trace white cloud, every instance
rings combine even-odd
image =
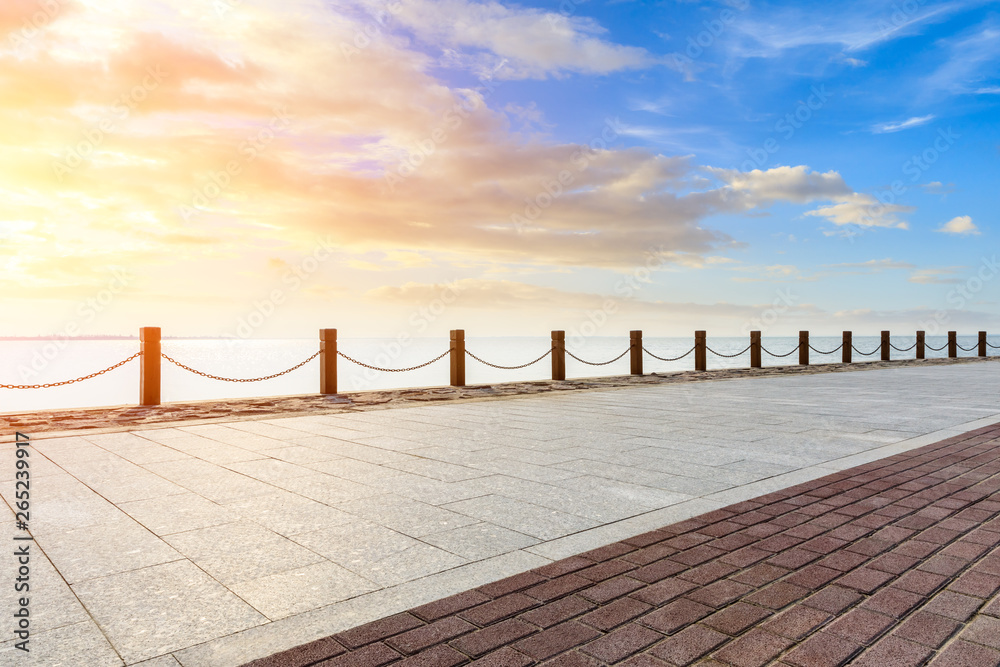
[[[907,281],[919,284],[956,284],[961,282],[960,278],[951,277],[963,267],[957,266],[951,267],[920,269],[913,272]]]
[[[979,235],[978,227],[973,223],[971,216],[957,216],[950,220],[941,227],[934,231],[945,233],[963,235]]]
[[[934,120],[936,115],[928,115],[919,117],[912,117],[904,121],[892,123],[884,123],[873,126],[872,132],[877,134],[886,133],[891,133],[924,125]]]
[[[806,212],[805,215],[823,217],[836,225],[855,225],[865,227],[881,227],[907,229],[909,225],[904,221],[900,221],[895,214],[914,211],[914,207],[895,204],[884,204],[871,195],[862,193],[851,193],[845,196],[834,198],[837,203],[814,210]]]
[[[955,191],[955,184],[951,182],[945,184],[939,181],[933,181],[926,184],[923,184],[919,186],[925,193],[933,195],[941,195],[943,198]]]
[[[861,262],[830,264],[825,266],[826,268],[841,269],[859,269],[849,273],[877,273],[887,269],[915,269],[915,265],[905,262],[896,261],[889,258],[871,260]]]
[[[769,204],[775,201],[788,201],[796,203],[808,203],[819,200],[827,200],[848,195],[852,192],[839,173],[832,171],[822,173],[810,171],[808,167],[800,165],[794,167],[782,166],[767,170],[755,170],[744,172],[732,169],[705,168],[727,185],[727,191],[744,199],[748,208]]]
[[[653,65],[658,61],[644,49],[610,42],[599,37],[607,31],[592,19],[515,6],[506,6],[496,1],[478,2],[471,0],[406,0],[394,16],[396,21],[412,31],[423,41],[436,46],[454,49],[472,49],[473,52],[451,52],[451,63],[467,65],[475,69],[494,69],[497,61],[507,61],[507,66],[497,75],[501,78],[530,78],[541,79],[567,72],[601,74]]]
[[[982,87],[976,90],[974,94],[1000,94],[1000,86],[991,86],[987,87]]]
[[[805,276],[797,266],[791,265],[775,264],[777,265],[736,267],[733,271],[750,273],[752,276],[741,276],[732,278],[733,282],[742,283],[765,282],[797,282],[813,282],[818,280],[819,275]]]
[[[736,54],[748,57],[781,57],[786,50],[810,46],[823,45],[839,46],[847,52],[856,52],[886,42],[920,33],[930,24],[945,20],[948,16],[989,0],[964,0],[931,7],[922,7],[911,13],[894,12],[884,3],[873,3],[868,0],[838,2],[837,12],[831,13],[819,4],[813,12],[799,4],[792,4],[783,9],[774,9],[767,14],[767,20],[755,20],[749,17],[736,23],[736,28],[745,38],[742,44],[732,45]]]
[[[919,99],[929,101],[939,102],[942,93],[959,94],[966,94],[983,89],[981,85],[982,81],[995,75],[997,59],[1000,55],[1000,23],[994,17],[966,31],[957,38],[942,41],[944,53],[938,60],[941,65],[922,80]]]

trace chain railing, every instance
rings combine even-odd
[[[678,357],[668,358],[661,357],[654,354],[644,347],[642,348],[643,352],[656,359],[662,361],[667,362],[671,362],[680,360],[686,357],[696,350],[696,346],[693,346],[686,352]]]
[[[141,351],[132,355],[126,359],[105,369],[77,378],[69,380],[51,383],[27,385],[0,384],[0,389],[38,389],[62,386],[72,384],[94,378],[116,369],[141,356],[143,356]]]
[[[306,360],[286,370],[270,375],[254,378],[231,378],[214,375],[197,370],[177,361],[164,353],[160,355],[168,361],[181,368],[197,375],[211,379],[229,382],[242,383],[263,381],[275,378],[286,374],[298,369],[311,361],[321,354],[319,350]]]
[[[552,331],[552,346],[541,355],[523,364],[506,365],[490,362],[465,348],[464,330],[452,330],[450,348],[427,362],[403,368],[388,368],[366,363],[337,350],[337,329],[320,330],[320,349],[301,362],[285,370],[260,377],[246,378],[227,377],[204,372],[187,365],[160,351],[160,328],[142,328],[140,332],[141,350],[106,369],[66,381],[35,384],[0,384],[0,389],[20,390],[49,388],[73,384],[94,378],[114,370],[141,357],[140,391],[141,405],[160,405],[160,359],[189,372],[213,380],[236,383],[260,382],[277,378],[292,372],[319,358],[320,372],[320,393],[326,395],[337,394],[337,357],[342,358],[360,367],[380,372],[399,373],[420,370],[451,355],[451,386],[465,387],[465,358],[470,358],[490,368],[501,370],[518,370],[527,368],[552,357],[552,380],[565,380],[565,356],[588,366],[599,367],[613,364],[631,353],[631,375],[642,375],[644,355],[662,362],[677,362],[695,353],[695,371],[707,371],[707,354],[731,360],[751,352],[750,368],[761,368],[761,353],[780,360],[800,352],[799,364],[809,365],[808,351],[821,355],[832,355],[850,346],[844,357],[850,360],[850,350],[862,357],[871,357],[890,348],[902,353],[918,348],[916,357],[924,359],[923,350],[938,352],[949,349],[948,357],[958,357],[958,351],[972,352],[979,348],[981,356],[986,357],[985,348],[1000,349],[1000,345],[987,341],[985,332],[980,332],[978,343],[970,347],[959,345],[956,332],[949,332],[948,342],[937,348],[926,343],[923,332],[917,332],[917,341],[905,348],[892,343],[887,332],[883,332],[881,344],[870,352],[861,351],[851,341],[851,332],[844,332],[844,342],[828,352],[809,344],[808,332],[800,332],[799,343],[789,351],[780,354],[773,352],[762,345],[760,332],[752,332],[750,344],[738,352],[726,354],[708,346],[705,331],[696,332],[695,345],[676,357],[664,357],[653,353],[642,344],[642,331],[631,331],[629,346],[620,354],[606,361],[594,362],[583,358],[565,348],[565,331]]]
[[[622,358],[632,350],[632,345],[622,353],[613,359],[605,362],[592,362],[582,359],[566,349],[566,354],[578,361],[587,365],[596,366],[604,366],[616,362]]]
[[[787,357],[799,350],[801,346],[801,343],[794,348],[790,351],[784,354],[776,354],[772,352],[761,346],[762,351],[773,357],[778,358],[782,358]]]
[[[739,352],[734,354],[724,354],[716,351],[711,348],[706,346],[706,351],[711,353],[719,357],[726,358],[733,358],[738,357],[749,351],[752,347],[752,343]]]
[[[419,369],[430,365],[441,359],[449,354],[449,350],[431,360],[418,365],[406,368],[383,368],[370,365],[350,357],[339,351],[336,353],[341,357],[359,366],[376,371],[387,372],[405,372]]]
[[[540,356],[532,361],[520,365],[510,366],[505,366],[491,363],[482,359],[466,349],[466,355],[487,366],[498,369],[507,370],[514,370],[526,368],[544,359],[552,353],[552,349],[551,348]]]

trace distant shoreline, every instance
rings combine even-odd
[[[63,341],[106,340],[138,340],[138,336],[134,335],[110,335],[76,336],[45,335],[43,336],[0,336],[0,342],[7,341],[52,341],[56,340]],[[162,339],[186,340],[229,340],[231,337],[221,336],[163,336]]]

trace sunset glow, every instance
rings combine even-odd
[[[938,3],[847,2],[832,18],[825,3],[565,1],[521,4],[467,0],[281,0],[5,0],[0,6],[0,262],[1,335],[60,334],[73,324],[84,334],[135,334],[140,326],[162,326],[165,335],[314,336],[319,327],[337,327],[346,335],[391,337],[412,327],[413,315],[447,293],[451,302],[418,336],[460,327],[474,335],[543,335],[605,313],[599,336],[640,328],[661,335],[688,335],[695,327],[733,336],[755,327],[779,335],[805,328],[834,335],[843,330],[998,329],[996,266],[993,238],[1000,141],[1000,23],[995,4],[972,0]],[[253,312],[261,324],[237,330]],[[761,322],[762,314],[777,307],[780,317]]]

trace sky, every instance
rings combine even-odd
[[[3,0],[0,20],[0,335],[134,334],[143,325],[177,336],[314,337],[318,328],[338,328],[342,337],[428,336],[463,327],[467,336],[544,336],[553,328],[614,337],[639,328],[649,336],[744,335],[751,329],[778,336],[809,329],[816,335],[1000,330],[996,247],[1000,135],[1000,3],[977,0],[937,2],[914,0],[822,2],[569,0],[519,3],[469,0]]]

